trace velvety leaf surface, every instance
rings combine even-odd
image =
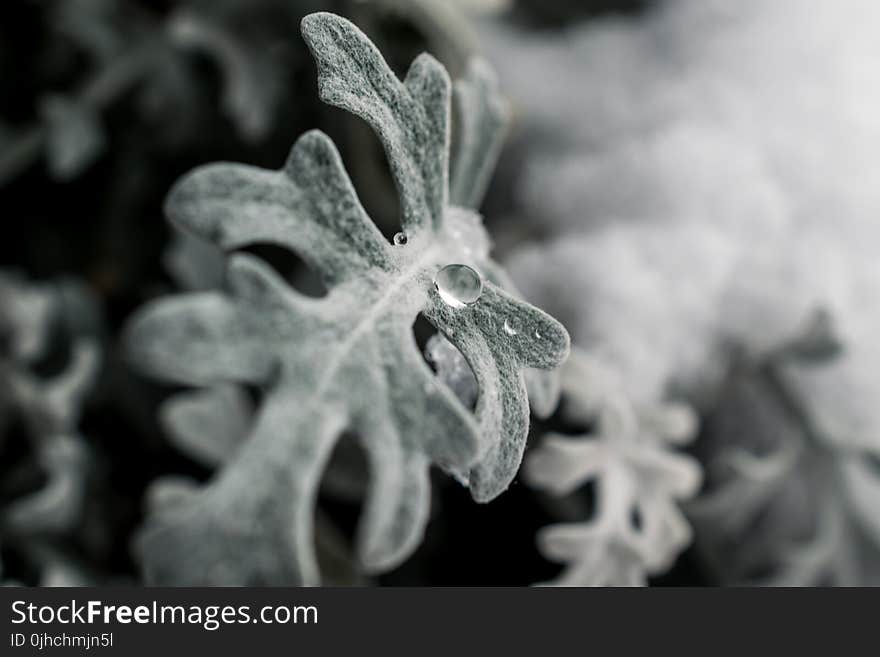
[[[399,194],[405,240],[390,245],[365,213],[332,142],[319,131],[301,136],[280,172],[233,164],[208,165],[185,176],[168,197],[167,213],[175,224],[230,251],[257,242],[288,247],[319,274],[330,293],[320,299],[301,296],[259,258],[241,253],[229,256],[225,290],[182,295],[153,302],[139,312],[128,334],[129,355],[143,370],[168,381],[200,387],[232,382],[256,384],[265,392],[250,435],[231,462],[205,487],[158,508],[142,533],[139,548],[149,582],[184,584],[252,584],[315,583],[320,579],[312,545],[315,493],[332,448],[344,430],[360,438],[372,473],[356,548],[365,568],[376,571],[395,566],[415,548],[423,532],[429,507],[429,468],[433,463],[468,481],[475,500],[488,501],[508,487],[522,458],[529,413],[523,370],[558,366],[568,354],[568,334],[555,320],[495,285],[489,277],[488,242],[476,213],[448,204],[450,81],[443,67],[427,54],[415,59],[403,83],[395,77],[374,46],[351,23],[331,14],[312,14],[303,21],[303,34],[318,63],[320,97],[366,119],[382,141]],[[412,325],[420,313],[461,351],[476,376],[480,393],[473,414],[436,378],[414,342]],[[482,292],[472,304],[442,299],[433,281],[439,270],[450,264],[465,265],[481,275]]]

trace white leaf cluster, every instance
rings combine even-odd
[[[644,586],[647,576],[667,570],[691,540],[691,527],[676,503],[694,496],[701,482],[701,470],[694,460],[671,449],[693,439],[697,426],[695,413],[685,404],[666,403],[645,407],[634,405],[614,375],[582,351],[573,351],[562,373],[565,417],[572,422],[592,423],[596,428],[585,436],[550,434],[530,454],[523,471],[528,483],[558,496],[568,495],[588,482],[594,483],[595,511],[587,522],[556,524],[543,528],[538,536],[539,549],[550,559],[568,565],[552,584],[580,586]]]
[[[70,534],[82,520],[88,498],[87,484],[92,452],[77,428],[86,396],[94,385],[100,364],[100,347],[94,334],[86,329],[93,311],[91,300],[83,288],[70,282],[36,283],[26,280],[16,272],[0,271],[0,446],[5,446],[17,438],[10,429],[20,422],[26,442],[25,457],[22,463],[0,462],[5,477],[17,467],[32,467],[45,475],[45,482],[37,489],[16,496],[0,506],[0,541],[5,547],[26,545],[29,556],[41,574],[42,583],[72,583],[76,580],[61,573],[68,566],[52,544],[53,539]],[[62,370],[47,376],[37,367],[52,351],[58,341],[67,343],[66,361]]]

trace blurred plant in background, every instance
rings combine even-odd
[[[15,273],[1,272],[0,277],[0,306],[5,311],[0,319],[0,449],[0,540],[5,553],[13,555],[23,567],[37,573],[38,581],[45,585],[67,585],[93,582],[81,557],[100,551],[101,536],[96,536],[88,520],[90,478],[96,475],[87,441],[79,434],[78,424],[84,402],[98,375],[100,350],[98,340],[99,318],[87,290],[67,280],[54,284],[31,284]]]
[[[569,563],[568,568],[554,584],[590,586],[600,585],[621,586],[645,585],[648,576],[663,573],[674,563],[680,552],[689,545],[693,534],[677,502],[694,497],[701,483],[701,470],[692,458],[673,453],[671,448],[692,441],[698,428],[694,412],[685,404],[666,403],[648,408],[635,408],[614,376],[583,352],[574,351],[567,362],[562,379],[563,408],[561,413],[568,423],[594,427],[586,436],[572,437],[558,433],[548,434],[531,454],[525,468],[526,479],[535,487],[546,489],[556,495],[568,495],[588,481],[593,484],[594,508],[590,522],[554,525],[543,529],[539,536],[540,549],[548,558]]]

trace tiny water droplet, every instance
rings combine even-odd
[[[407,244],[408,240],[406,233],[402,232],[397,232],[393,237],[393,244],[399,246]]]
[[[439,270],[434,278],[434,284],[437,291],[442,300],[453,308],[460,308],[475,302],[480,298],[483,287],[483,281],[479,274],[469,266],[460,264],[450,264]]]
[[[538,329],[535,329],[535,330],[534,334],[536,339],[541,339],[542,337],[542,335]]]
[[[518,334],[518,332],[509,321],[510,320],[505,320],[503,326],[503,331],[509,335],[514,336]]]

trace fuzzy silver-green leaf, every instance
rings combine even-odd
[[[175,224],[230,251],[254,243],[272,243],[292,250],[320,275],[329,291],[322,299],[302,296],[258,257],[239,253],[229,256],[225,289],[160,299],[141,310],[128,332],[129,355],[143,370],[168,381],[201,387],[230,382],[255,384],[265,391],[248,438],[209,484],[155,510],[138,544],[148,582],[184,584],[250,584],[315,583],[320,581],[312,543],[315,494],[332,449],[345,430],[359,437],[372,474],[357,537],[357,552],[364,568],[373,572],[395,566],[420,542],[429,513],[429,466],[436,465],[467,481],[476,500],[489,501],[509,486],[521,461],[530,416],[523,370],[558,366],[568,354],[568,335],[557,321],[490,282],[487,237],[475,212],[448,205],[450,81],[442,65],[426,54],[415,60],[403,83],[396,78],[371,42],[350,22],[323,12],[305,17],[302,32],[318,63],[320,97],[365,118],[383,142],[400,196],[405,244],[390,244],[366,215],[332,141],[318,131],[301,136],[280,172],[233,164],[214,164],[197,169],[180,180],[169,196],[166,212]],[[412,327],[420,312],[463,353],[476,377],[481,393],[472,414],[432,373],[414,341]],[[434,275],[447,264],[465,264],[483,276],[482,294],[476,302],[453,308],[435,290]],[[522,328],[515,337],[503,331],[505,321]]]

